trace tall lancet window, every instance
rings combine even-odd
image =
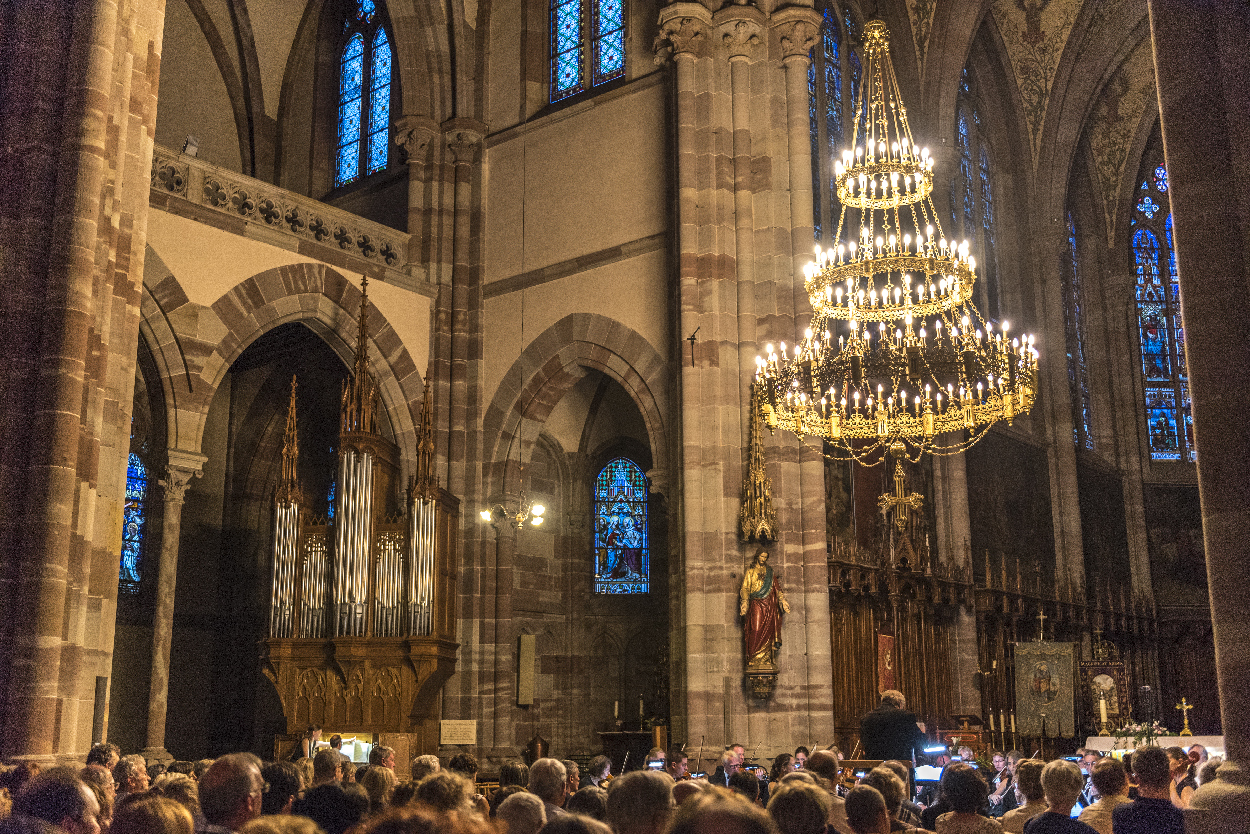
[[[388,160],[392,71],[392,53],[390,43],[375,0],[355,0],[353,10],[344,23],[342,49],[340,53],[335,187],[342,186],[386,168]]]
[[[550,101],[555,102],[623,76],[625,71],[625,0],[549,0],[550,38]]]
[[[1081,272],[1075,223],[1070,209],[1067,213],[1068,245],[1061,265],[1065,284],[1064,289],[1065,341],[1075,443],[1078,448],[1094,449],[1091,428],[1089,380],[1084,341],[1084,309]]]
[[[835,226],[839,211],[834,182],[833,160],[851,141],[854,134],[854,121],[852,113],[860,78],[860,62],[854,48],[858,30],[849,10],[842,16],[831,0],[817,4],[823,16],[820,39],[812,50],[812,60],[808,70],[809,110],[812,159],[814,235],[816,241],[831,241],[837,232]]]
[[[131,452],[128,459],[123,520],[122,547],[119,574],[119,591],[134,594],[139,591],[142,577],[142,557],[146,532],[148,488],[149,480],[148,469],[137,453]]]
[[[1148,167],[1136,190],[1130,228],[1135,277],[1135,291],[1148,439],[1151,460],[1196,462],[1185,352],[1184,327],[1181,315],[1179,282],[1173,244],[1167,172],[1161,163]]]
[[[595,594],[623,594],[646,593],[650,590],[650,565],[648,539],[647,479],[639,466],[627,458],[616,458],[603,467],[595,480],[593,506]]]
[[[1001,319],[1000,289],[996,255],[996,228],[993,186],[993,154],[974,88],[966,68],[961,75],[956,114],[956,135],[957,165],[951,184],[952,220],[952,236],[958,240],[967,239],[977,264],[976,304],[991,320]]]

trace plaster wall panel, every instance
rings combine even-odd
[[[282,83],[289,55],[304,12],[304,4],[291,2],[287,0],[249,0],[248,7],[250,20],[255,40],[266,114],[273,117],[277,116]]]
[[[488,123],[496,130],[515,124],[520,114],[520,98],[522,70],[521,63],[521,39],[516,36],[522,30],[522,13],[520,0],[508,0],[500,3],[492,3],[490,16],[491,22],[489,40],[490,46],[487,56],[487,71],[490,89]]]
[[[202,30],[184,0],[171,0],[167,5],[160,82],[160,101],[157,114],[156,142],[171,148],[181,148],[187,135],[194,135],[199,141],[199,158],[236,171],[241,171],[239,139],[227,89]]]
[[[585,312],[608,316],[644,337],[661,357],[668,355],[667,297],[665,286],[665,251],[657,250],[626,260],[609,264],[525,289],[525,339],[527,344],[569,313]],[[487,402],[493,396],[503,376],[517,360],[521,346],[521,300],[519,291],[486,299],[484,332],[492,334],[485,344],[484,391]],[[531,377],[537,369],[526,367],[526,375]],[[588,338],[595,342],[595,333]]]
[[[570,108],[570,115],[557,114],[520,130],[488,150],[487,204],[493,209],[486,214],[485,279],[487,283],[657,234],[666,227],[664,163],[664,96],[662,86],[652,84],[626,95],[610,97],[587,108]]]

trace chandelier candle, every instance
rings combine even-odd
[[[950,455],[964,450],[981,438],[990,425],[1030,410],[1035,394],[1038,355],[1032,335],[1013,335],[1006,320],[999,325],[982,317],[973,303],[976,264],[967,243],[946,239],[932,201],[934,159],[912,136],[889,55],[889,31],[876,20],[865,27],[866,72],[855,103],[854,141],[833,164],[840,209],[835,248],[816,247],[815,258],[803,272],[813,314],[810,327],[794,347],[767,345],[766,356],[758,357],[756,379],[763,392],[760,408],[770,429],[783,428],[801,437],[817,436],[831,442],[837,456],[869,463],[874,451],[890,449]]]

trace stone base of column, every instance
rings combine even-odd
[[[1220,766],[1217,779],[1201,786],[1192,798],[1190,808],[1185,811],[1186,834],[1223,834],[1250,831],[1250,773],[1234,762],[1226,762]]]
[[[168,765],[176,759],[166,750],[162,747],[158,748],[148,747],[141,751],[141,754],[149,765],[156,763]]]

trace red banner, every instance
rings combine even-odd
[[[896,689],[896,671],[897,665],[894,650],[894,635],[879,633],[877,637],[877,668],[878,692]]]

